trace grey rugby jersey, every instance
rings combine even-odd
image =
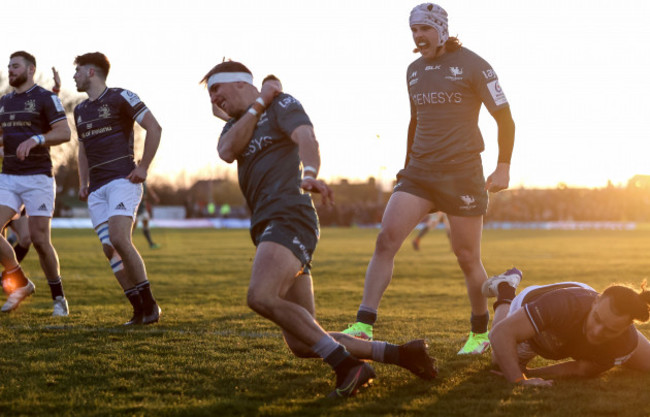
[[[440,166],[455,166],[477,158],[484,149],[484,142],[478,126],[479,111],[482,103],[492,113],[509,105],[495,72],[486,61],[473,52],[463,47],[453,52],[448,52],[433,60],[428,60],[421,57],[408,66],[407,80],[411,106],[412,117],[417,119],[414,142],[410,150],[410,165],[424,169]]]

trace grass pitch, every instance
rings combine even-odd
[[[23,266],[37,286],[37,292],[15,312],[0,316],[0,416],[344,416],[582,416],[650,416],[650,376],[618,368],[592,380],[558,380],[552,388],[513,387],[491,373],[489,355],[468,358],[455,356],[469,330],[469,308],[462,276],[442,230],[425,236],[419,253],[406,244],[397,256],[393,281],[383,299],[375,332],[375,338],[397,343],[425,336],[441,370],[438,379],[427,383],[394,366],[375,364],[378,377],[371,388],[346,401],[332,402],[323,397],[333,388],[334,374],[322,361],[294,358],[286,348],[276,326],[252,313],[244,304],[254,249],[246,231],[196,230],[152,230],[154,237],[164,248],[149,251],[139,231],[134,235],[146,263],[153,289],[164,311],[161,324],[127,330],[119,325],[130,317],[130,308],[103,257],[97,238],[91,230],[55,230],[52,238],[60,256],[65,289],[71,312],[69,318],[52,319],[50,294],[34,253],[29,254]],[[524,271],[523,285],[551,283],[561,280],[584,281],[600,291],[612,281],[638,283],[649,276],[650,230],[645,228],[634,231],[593,231],[487,230],[483,237],[483,260],[490,276],[515,265]],[[314,262],[315,293],[318,318],[326,329],[340,330],[353,321],[361,299],[365,269],[373,251],[376,230],[324,229]],[[642,324],[641,331],[650,335],[650,327]]]

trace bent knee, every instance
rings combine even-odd
[[[249,289],[247,296],[247,304],[252,310],[265,317],[269,317],[273,309],[274,302],[274,298],[268,294],[264,294],[262,291],[258,291],[253,289]]]
[[[387,230],[382,230],[379,234],[376,241],[376,247],[374,251],[387,254],[396,254],[400,247],[402,242],[397,240],[398,239],[394,234]]]

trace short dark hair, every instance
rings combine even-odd
[[[609,297],[612,309],[615,314],[629,316],[634,320],[641,322],[647,322],[650,318],[650,312],[649,308],[650,300],[650,291],[646,291],[646,280],[641,285],[641,292],[637,292],[631,288],[623,285],[614,285],[610,286],[604,290],[601,297]]]
[[[36,68],[36,61],[35,57],[31,54],[25,51],[16,51],[10,55],[10,59],[12,59],[16,57],[22,57],[27,63],[32,65]]]
[[[74,65],[84,66],[85,65],[92,65],[97,68],[100,72],[104,79],[106,79],[109,73],[110,69],[110,63],[107,57],[103,53],[97,52],[91,52],[93,53],[88,53],[75,57]]]
[[[200,84],[207,84],[208,79],[213,75],[217,73],[224,72],[244,72],[252,75],[252,73],[244,64],[234,61],[225,61],[215,66],[201,79]]]

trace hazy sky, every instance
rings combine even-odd
[[[212,116],[206,91],[197,81],[224,57],[243,62],[254,72],[256,86],[269,72],[278,75],[286,91],[300,100],[311,118],[322,149],[321,177],[363,179],[373,175],[390,181],[403,164],[409,111],[405,69],[416,57],[408,23],[409,11],[421,1],[312,0],[206,1],[185,0],[171,5],[159,1],[117,0],[106,2],[32,0],[2,4],[4,40],[0,43],[0,60],[24,48],[36,56],[39,69],[49,80],[51,65],[59,68],[65,89],[73,91],[74,56],[97,50],[109,56],[112,66],[107,84],[136,91],[165,129],[152,175],[176,175],[182,171],[198,175],[221,173],[235,168],[219,160],[215,148],[223,123]],[[650,53],[650,4],[647,0],[591,1],[570,0],[538,2],[502,0],[488,2],[451,0],[440,4],[449,12],[450,32],[493,65],[509,101],[517,127],[510,185],[554,187],[558,182],[584,186],[604,186],[608,180],[624,184],[633,174],[650,174],[650,117],[648,113]],[[483,158],[486,175],[494,170],[497,155],[496,124],[484,108],[479,122],[487,146]],[[6,63],[0,73],[6,78]]]

